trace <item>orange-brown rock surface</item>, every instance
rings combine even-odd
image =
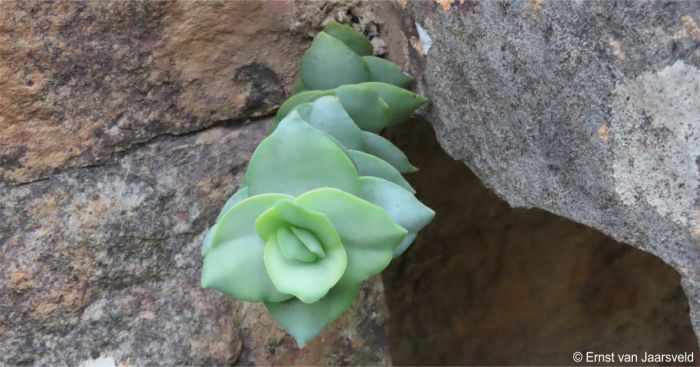
[[[295,4],[291,2],[250,2],[209,2],[201,4],[190,2],[66,2],[50,3],[28,2],[2,2],[0,8],[0,183],[21,183],[43,178],[62,168],[86,165],[159,135],[175,135],[198,130],[222,122],[255,118],[270,112],[285,96],[283,86],[289,85],[295,72],[295,62],[304,50],[307,41],[300,33],[290,31],[295,21]]]

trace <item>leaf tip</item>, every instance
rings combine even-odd
[[[204,268],[202,270],[200,282],[200,286],[205,289],[212,288],[214,281],[212,277],[208,271]]]
[[[409,163],[409,166],[400,173],[404,173],[407,174],[410,173],[414,173],[419,171],[419,168]]]
[[[314,337],[308,338],[310,337],[307,337],[292,335],[297,344],[299,348],[300,349],[304,349],[308,344],[308,342]]]

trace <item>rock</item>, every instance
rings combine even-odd
[[[495,2],[454,1],[397,3],[392,24],[407,33],[401,44],[388,47],[393,59],[404,58],[417,73],[419,90],[433,102],[424,112],[435,128],[440,144],[452,157],[463,161],[485,184],[514,207],[539,208],[600,230],[616,239],[657,256],[677,270],[690,304],[690,312],[696,333],[700,333],[700,102],[700,37],[699,32],[700,2],[579,2],[507,1]],[[397,34],[391,27],[386,32]]]
[[[164,134],[176,135],[198,130],[218,123],[255,118],[272,112],[286,95],[280,85],[290,85],[295,73],[295,63],[308,43],[304,37],[289,30],[294,20],[294,7],[292,2],[259,3],[251,2],[211,2],[201,6],[190,2],[42,3],[5,2],[0,5],[0,82],[3,93],[0,97],[0,182],[16,184],[44,178],[61,169],[88,165],[111,154]]]
[[[0,189],[0,194],[9,200],[3,203],[2,251],[0,262],[6,270],[0,284],[1,303],[7,308],[1,317],[0,349],[5,350],[2,361],[8,364],[77,364],[91,358],[113,358],[117,363],[187,365],[270,362],[308,364],[322,363],[385,364],[389,362],[384,327],[385,307],[380,281],[371,282],[351,312],[304,350],[299,350],[292,340],[267,314],[262,305],[231,301],[215,291],[199,289],[200,247],[205,228],[212,222],[223,202],[237,187],[250,154],[265,132],[265,123],[257,122],[251,125],[218,127],[179,137],[162,137],[143,146],[119,153],[95,166],[70,169],[39,182]]]
[[[512,208],[478,180],[462,162],[452,160],[440,147],[428,122],[416,121],[389,129],[388,137],[400,147],[421,170],[407,177],[422,199],[436,211],[436,218],[417,238],[415,243],[382,274],[391,315],[389,323],[392,360],[398,365],[571,365],[574,351],[629,353],[641,356],[650,351],[669,353],[700,353],[688,314],[688,301],[679,283],[681,277],[675,270],[653,255],[616,241],[596,230],[539,209]]]
[[[116,365],[337,364],[390,364],[385,325],[387,312],[380,278],[369,281],[352,310],[301,351],[259,304],[231,301],[215,291],[199,288],[200,246],[205,232],[230,194],[238,187],[251,153],[265,134],[266,117],[272,114],[294,81],[297,60],[308,44],[305,29],[321,26],[305,19],[326,19],[321,5],[251,2],[140,2],[0,3],[0,198],[0,264],[4,269],[0,278],[0,364],[111,366]]]

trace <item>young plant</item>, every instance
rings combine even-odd
[[[365,37],[343,25],[332,23],[317,36],[301,62],[299,88],[325,88],[329,90],[311,90],[297,94],[284,103],[277,114],[279,123],[259,145],[250,160],[242,186],[227,202],[205,238],[202,248],[203,263],[201,285],[205,288],[214,288],[234,299],[263,302],[274,318],[303,346],[325,327],[349,309],[366,279],[380,272],[412,243],[419,231],[433,219],[435,213],[415,198],[413,189],[400,174],[417,171],[400,149],[377,134],[383,127],[403,122],[426,100],[405,89],[383,82],[390,81],[407,87],[411,81],[392,72],[400,69],[386,60],[371,58],[371,45]],[[375,78],[383,77],[384,81],[374,82]]]

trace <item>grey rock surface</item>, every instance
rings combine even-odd
[[[519,365],[552,366],[571,365],[573,351],[612,351],[642,356],[649,351],[662,351],[666,353],[700,353],[688,312],[688,300],[680,284],[680,275],[656,256],[617,241],[595,229],[539,209],[512,208],[489,189],[460,161],[455,161],[441,149],[428,121],[413,121],[388,129],[387,136],[408,155],[420,171],[407,177],[420,196],[437,214],[433,222],[419,235],[409,251],[394,261],[382,275],[390,312],[390,343],[393,362],[398,365]],[[450,182],[448,189],[435,183]]]
[[[267,313],[263,305],[233,301],[216,292],[199,288],[200,248],[205,229],[218,213],[222,204],[237,187],[250,154],[266,132],[265,122],[257,122],[250,125],[213,128],[184,136],[159,138],[143,146],[121,153],[90,167],[71,169],[41,181],[16,187],[0,187],[2,217],[0,262],[4,270],[0,282],[0,350],[0,363],[12,365],[23,364],[76,365],[99,358],[111,360],[118,364],[155,365],[269,364],[339,364],[345,361],[361,364],[388,364],[384,323],[385,307],[381,283],[378,279],[369,283],[349,315],[331,326],[316,342],[302,351]]]
[[[451,0],[435,2],[398,2],[396,10],[402,20],[394,22],[408,34],[403,47],[394,47],[418,73],[418,89],[433,102],[424,112],[434,126],[441,145],[453,158],[461,160],[489,187],[514,207],[537,207],[595,228],[618,240],[658,256],[680,273],[684,290],[688,296],[695,330],[700,335],[700,27],[700,2],[542,1],[499,1],[481,2]]]

